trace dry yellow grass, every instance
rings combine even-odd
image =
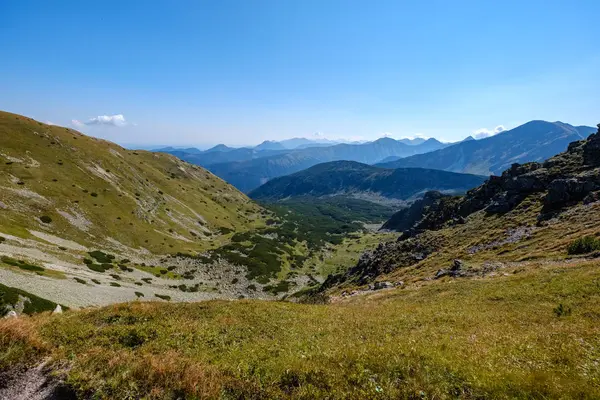
[[[407,288],[377,292],[370,296],[356,296],[344,302],[322,306],[260,301],[212,302],[185,304],[133,303],[49,317],[45,315],[30,318],[23,325],[10,321],[0,322],[0,332],[18,337],[27,345],[30,334],[62,369],[68,364],[68,381],[82,393],[93,394],[99,398],[172,398],[177,395],[193,398],[378,398],[382,399],[415,398],[445,399],[456,398],[582,398],[597,399],[600,395],[600,271],[597,262],[574,261],[569,263],[531,263],[525,268],[509,270],[509,274],[477,279],[440,280]],[[31,363],[40,357],[39,353],[21,351],[22,361]],[[559,304],[572,311],[570,315],[556,315]],[[0,351],[7,352],[7,341],[2,341]]]

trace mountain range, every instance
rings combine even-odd
[[[422,143],[414,145],[409,145],[390,138],[383,138],[372,142],[357,144],[341,144],[325,147],[314,147],[298,149],[264,157],[259,157],[242,161],[227,162],[205,165],[209,170],[244,192],[248,192],[258,187],[273,178],[297,172],[320,163],[339,160],[356,161],[368,164],[372,164],[390,156],[407,156],[431,151],[447,146],[434,139],[429,139]],[[183,155],[184,160],[194,163],[197,157],[190,157]]]
[[[400,204],[414,199],[429,190],[437,190],[449,193],[462,193],[483,183],[488,177],[436,170],[417,168],[386,169],[351,161],[335,161],[316,165],[305,170],[286,176],[275,178],[249,193],[250,198],[262,201],[276,201],[305,196],[321,197],[336,196],[346,196],[363,199],[385,204]]]
[[[484,175],[499,174],[513,163],[520,163],[534,161],[542,161],[565,150],[570,142],[584,139],[596,130],[588,126],[574,126],[560,122],[550,122],[535,120],[485,139],[464,141],[432,152],[396,159],[388,159],[377,165],[386,168],[415,167],[428,168]]]

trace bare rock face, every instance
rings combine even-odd
[[[591,166],[600,166],[600,124],[598,124],[598,132],[589,136],[583,152],[583,159],[585,164]]]

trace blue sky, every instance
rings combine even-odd
[[[21,1],[0,1],[0,38],[3,50],[0,65],[0,109],[27,115],[42,121],[75,127],[84,132],[121,143],[154,144],[253,144],[263,140],[318,135],[330,138],[371,139],[387,135],[397,138],[418,135],[432,136],[448,141],[461,139],[481,129],[492,131],[499,125],[510,128],[533,119],[558,120],[578,125],[600,123],[600,43],[598,29],[599,1],[338,1],[332,0],[226,1]]]

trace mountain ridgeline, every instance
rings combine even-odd
[[[516,163],[499,176],[492,176],[483,185],[471,190],[463,197],[452,197],[429,192],[422,200],[416,202],[409,209],[401,210],[384,225],[385,229],[404,231],[409,234],[425,230],[438,229],[448,222],[460,221],[478,211],[483,210],[489,214],[502,214],[511,211],[529,196],[537,194],[542,196],[543,207],[539,216],[540,221],[552,217],[555,212],[565,206],[583,200],[586,204],[600,199],[600,128],[597,133],[590,135],[588,139],[574,142],[569,145],[567,151],[554,156],[542,163],[532,162],[521,165]]]
[[[400,203],[413,200],[428,190],[437,190],[450,193],[463,193],[470,189],[479,185],[485,181],[486,177],[474,175],[427,169],[416,168],[385,169],[351,161],[335,161],[320,164],[290,175],[273,179],[250,193],[251,198],[262,201],[278,201],[290,198],[305,196],[321,197],[342,195],[384,203]]]
[[[248,192],[258,187],[273,178],[290,174],[324,162],[344,160],[372,164],[391,156],[397,156],[404,157],[436,150],[447,146],[433,138],[416,144],[408,144],[389,138],[383,138],[373,142],[358,144],[340,144],[291,149],[292,150],[274,149],[272,143],[266,145],[267,149],[246,148],[231,150],[224,152],[199,153],[171,152],[186,161],[203,166],[244,192]]]
[[[560,122],[532,121],[518,127],[485,139],[464,141],[429,153],[400,158],[393,161],[389,159],[377,165],[385,168],[418,167],[484,175],[500,174],[512,164],[534,161],[541,162],[567,149],[569,143],[587,138],[596,129],[588,126],[573,126]]]

